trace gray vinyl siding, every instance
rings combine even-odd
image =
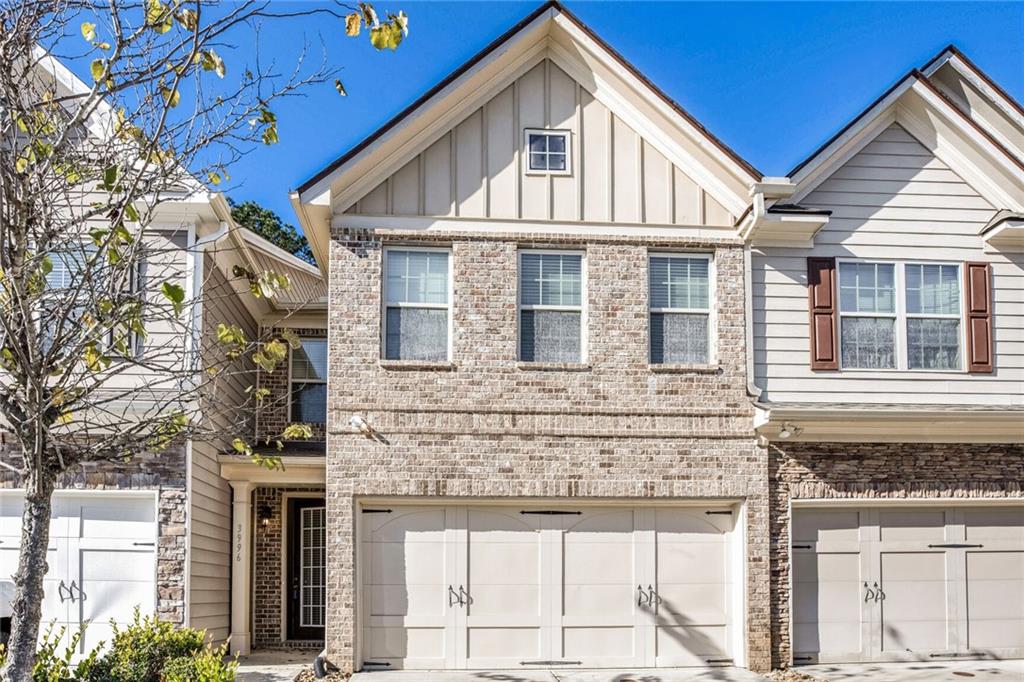
[[[899,125],[893,124],[801,201],[805,205],[833,210],[830,221],[815,237],[813,249],[754,247],[752,276],[755,383],[765,392],[765,399],[776,402],[822,402],[1011,405],[1024,404],[1024,253],[985,253],[979,231],[997,209]],[[810,256],[940,262],[990,261],[993,273],[995,373],[974,375],[947,371],[853,371],[811,372],[809,365],[808,315],[806,258]]]
[[[223,641],[230,634],[230,578],[232,493],[229,485],[219,474],[218,454],[228,448],[232,433],[253,432],[252,415],[244,415],[249,421],[244,424],[236,424],[237,412],[208,409],[205,416],[211,421],[207,424],[219,429],[225,435],[221,441],[193,442],[191,467],[190,500],[189,625],[207,631],[214,641]],[[230,285],[212,259],[207,255],[204,266],[206,299],[203,307],[204,348],[211,349],[211,337],[219,322],[238,324],[250,339],[257,335],[259,329],[237,294],[229,291]],[[218,390],[217,403],[242,405],[245,401],[244,389],[255,381],[254,373],[235,377]]]

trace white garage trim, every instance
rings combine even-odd
[[[718,663],[745,665],[746,595],[745,510],[739,500],[629,500],[399,498],[356,498],[354,533],[357,553],[355,570],[356,660],[365,669],[375,669],[372,663],[409,668],[530,668],[535,665],[602,667],[656,667]],[[626,563],[609,560],[605,552],[619,552],[634,558]],[[703,587],[705,580],[722,585],[721,597]],[[594,600],[606,599],[622,608],[594,608]],[[702,554],[706,542],[713,542],[723,554]],[[381,610],[367,612],[371,592]],[[634,607],[631,600],[650,595],[643,607]],[[404,525],[389,526],[405,517],[417,540]],[[573,545],[575,560],[562,555]],[[660,583],[656,592],[646,589],[647,583]],[[411,547],[423,556],[409,557]],[[579,572],[598,570],[591,578]],[[701,565],[712,572],[702,577]],[[396,550],[404,559],[389,557]],[[573,613],[567,605],[575,597]],[[370,561],[380,562],[371,572]],[[405,573],[415,566],[416,576]]]
[[[1024,497],[980,498],[945,497],[941,498],[850,498],[832,499],[826,498],[804,499],[790,499],[790,509],[841,507],[896,507],[900,506],[923,507],[940,507],[963,506],[971,507],[988,506],[1017,506],[1024,505]],[[792,524],[792,512],[789,519]]]

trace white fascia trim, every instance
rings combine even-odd
[[[908,83],[898,88],[875,107],[858,123],[816,156],[814,160],[799,170],[791,179],[797,187],[791,198],[792,203],[799,203],[837,170],[865,147],[886,128],[896,122],[894,102],[911,87]]]
[[[849,498],[821,498],[791,499],[790,503],[793,508],[824,508],[905,507],[958,507],[969,506],[973,507],[982,506],[990,507],[1007,506],[1019,506],[1024,504],[1024,497],[1004,497],[1000,498],[986,497],[959,497],[915,498],[851,497]]]
[[[995,90],[971,68],[955,54],[947,50],[941,58],[937,60],[924,72],[926,76],[931,76],[947,63],[954,69],[969,83],[983,95],[1016,125],[1024,130],[1024,117],[1002,94]]]
[[[523,221],[500,219],[418,216],[381,216],[346,214],[336,214],[332,220],[333,227],[346,229],[403,230],[414,232],[435,232],[512,233],[554,235],[593,235],[638,238],[648,237],[708,239],[719,240],[737,238],[736,228],[732,226],[688,226],[601,222],[584,223],[549,221]]]
[[[930,150],[951,168],[986,199],[998,208],[1006,208],[1019,211],[1024,209],[1024,204],[1005,191],[989,177],[989,174],[978,168],[956,145],[945,140],[941,136],[936,138],[936,147]],[[905,107],[900,107],[898,115],[900,124],[919,141],[926,139],[931,128],[930,124]]]
[[[316,267],[300,259],[248,229],[238,227],[236,233],[253,247],[282,262],[286,265],[318,277],[322,276],[320,270]]]
[[[364,174],[351,184],[345,186],[345,190],[333,203],[353,202],[374,188],[382,178],[392,174],[377,171],[383,167],[390,170],[396,158],[410,158],[417,155],[409,150],[420,144],[424,150],[432,141],[433,133],[440,127],[452,127],[472,110],[472,106],[482,99],[476,94],[484,91],[491,92],[493,81],[535,55],[546,47],[546,40],[535,38],[534,32],[550,21],[556,10],[552,8],[535,19],[499,48],[466,71],[375,141],[301,194],[300,202],[311,203],[330,193],[332,185],[343,181],[343,176],[370,157],[378,155],[381,148],[394,144],[395,139],[403,135],[413,136],[373,165],[373,173]],[[428,123],[424,113],[441,105],[474,79],[479,78],[484,71],[492,67],[495,61],[518,48],[527,40],[538,40],[535,45],[500,72],[473,90],[474,97],[455,98],[456,104]],[[412,134],[409,129],[422,128]],[[429,142],[424,144],[424,138],[429,138]]]
[[[739,195],[729,189],[719,178],[673,140],[661,129],[640,112],[630,100],[597,74],[589,70],[553,40],[549,47],[549,59],[579,83],[593,80],[595,87],[593,96],[630,127],[644,140],[648,142],[705,190],[735,216],[740,215],[748,205],[747,197]],[[647,101],[661,104],[663,109],[668,107],[660,99],[650,96]],[[701,135],[695,142],[707,151],[708,146]],[[677,120],[683,120],[674,110],[670,115]],[[683,129],[690,138],[694,137],[690,130]],[[597,54],[603,63],[607,61],[602,54]],[[736,166],[730,159],[727,167]]]
[[[915,81],[913,89],[925,102],[944,115],[948,122],[959,130],[974,144],[992,158],[996,164],[1006,169],[1015,180],[1024,186],[1024,171],[1009,158],[1006,151],[996,146],[976,129],[965,121],[962,114],[928,87]],[[1015,201],[1012,205],[1018,210],[1022,210],[1020,201]],[[902,107],[901,112],[906,109]]]
[[[753,178],[720,148],[709,140],[706,135],[661,98],[651,91],[648,85],[639,80],[624,66],[619,61],[612,58],[605,49],[579,28],[571,21],[560,14],[556,14],[554,19],[556,24],[603,63],[603,65],[632,87],[634,91],[642,96],[670,120],[675,120],[679,126],[696,144],[726,167],[734,170],[737,177],[755,181],[761,178]],[[739,210],[741,212],[746,206],[745,201]]]
[[[317,267],[321,275],[327,277],[329,270],[330,225],[316,224],[310,215],[298,192],[292,191],[289,195],[289,199],[300,226],[310,245],[317,263]],[[329,213],[329,205],[321,208]],[[327,234],[323,235],[324,227],[326,227]],[[317,206],[321,204],[312,204]]]

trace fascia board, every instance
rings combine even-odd
[[[391,174],[378,169],[397,170],[396,159],[411,158],[431,144],[437,131],[453,127],[483,101],[486,94],[498,91],[492,83],[508,72],[516,69],[544,48],[546,35],[555,10],[551,9],[539,16],[508,41],[444,87],[371,144],[333,171],[300,193],[301,202],[308,203],[323,195],[329,195],[333,204],[350,203],[372,190],[384,178]],[[511,64],[502,64],[511,57]]]
[[[740,215],[750,202],[747,197],[736,193],[725,185],[720,178],[674,140],[659,126],[637,109],[630,99],[636,92],[623,93],[610,82],[581,62],[556,41],[551,41],[548,56],[555,64],[578,82],[592,81],[595,87],[591,94],[670,161],[682,170],[734,215]],[[708,153],[710,148],[702,134],[698,140],[690,131],[683,129],[683,133]],[[668,109],[661,100],[640,91],[647,101],[660,109]],[[684,121],[675,112],[661,111],[669,120]],[[736,165],[731,161],[714,156],[726,169]],[[609,61],[604,53],[595,53],[594,57],[605,63]]]
[[[815,160],[803,167],[792,179],[796,187],[791,199],[791,203],[800,203],[822,183],[865,147],[886,128],[896,122],[895,102],[906,90],[901,88],[898,96],[895,92],[878,105],[877,109],[843,134],[818,155]]]
[[[924,71],[926,76],[930,76],[937,72],[941,67],[947,64],[977,90],[1016,125],[1024,130],[1024,115],[1001,93],[991,87],[986,79],[980,76],[976,70],[966,63],[958,55],[947,49],[941,57],[930,64]]]
[[[897,117],[899,123],[920,142],[934,135],[934,145],[924,144],[937,156],[996,207],[1019,211],[1024,210],[1024,171],[1009,158],[1004,150],[996,147],[972,126],[966,124],[959,113],[927,87],[922,86],[912,92],[922,99],[923,103],[954,131],[962,136],[961,140],[952,140],[936,129],[934,124],[923,117],[907,102],[899,107]],[[991,164],[996,173],[983,169],[967,155],[970,148]],[[1003,175],[1003,183],[998,182],[994,175]]]
[[[311,247],[320,272],[324,277],[328,277],[329,269],[330,217],[330,205],[325,206],[321,204],[303,204],[298,193],[294,191],[288,195],[299,224]],[[312,213],[324,214],[325,219],[316,220]]]

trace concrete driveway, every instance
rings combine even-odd
[[[351,682],[766,682],[767,678],[744,669],[723,667],[719,668],[659,669],[573,671],[565,670],[533,670],[434,672],[412,671],[382,671],[356,673]]]
[[[848,664],[801,666],[796,670],[820,680],[831,682],[845,682],[854,680],[858,682],[963,682],[973,681],[998,682],[1024,682],[1024,660],[1002,661],[983,660],[979,661],[955,661],[879,664]]]

